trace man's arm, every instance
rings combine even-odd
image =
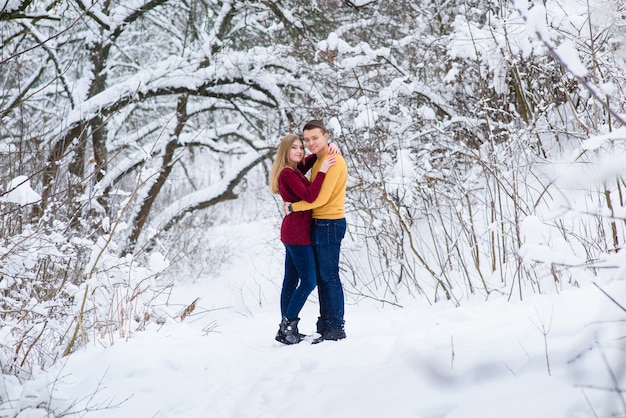
[[[316,199],[310,203],[303,200],[296,202],[284,202],[284,214],[287,215],[294,212],[304,211],[322,206],[328,202],[333,190],[339,179],[341,171],[332,167],[327,172]],[[318,173],[318,175],[322,173]]]
[[[291,208],[293,212],[314,209],[325,205],[330,199],[342,176],[347,168],[345,161],[340,155],[336,156],[337,163],[328,170],[320,191],[319,195],[313,202],[309,203],[303,201],[292,203]]]
[[[296,202],[292,204],[292,212],[304,211],[316,208],[322,206],[327,203],[331,195],[335,185],[339,178],[339,170],[334,170],[330,169],[327,173],[319,193],[317,197],[314,201],[310,203],[303,201]]]

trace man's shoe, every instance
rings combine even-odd
[[[319,337],[313,340],[311,344],[315,344],[328,340],[333,341],[337,341],[346,338],[346,334],[344,330],[328,330],[323,334]]]
[[[318,317],[316,324],[316,332],[321,335],[322,335],[328,331],[328,323],[326,319],[321,317]]]

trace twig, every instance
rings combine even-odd
[[[625,312],[626,312],[626,308],[617,301],[610,295],[605,291],[595,282],[593,282],[593,285],[596,287],[606,296],[621,309]]]

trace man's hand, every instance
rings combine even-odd
[[[328,153],[331,155],[337,154],[341,155],[341,152],[335,143],[329,143],[328,146]]]
[[[290,214],[289,209],[289,205],[292,203],[290,202],[284,202],[284,212],[285,216],[289,215]]]

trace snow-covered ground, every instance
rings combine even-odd
[[[283,252],[275,239],[277,231],[271,222],[259,222],[213,231],[239,249],[218,274],[194,279],[181,277],[163,311],[174,316],[199,296],[195,311],[182,322],[170,319],[160,326],[155,324],[106,348],[93,344],[70,357],[25,386],[21,395],[6,387],[11,399],[34,405],[51,395],[53,409],[80,412],[74,416],[101,417],[243,417],[248,418],[307,417],[513,418],[604,417],[626,416],[625,394],[616,392],[616,385],[626,383],[626,314],[594,285],[543,296],[530,294],[521,302],[507,302],[505,297],[491,299],[488,303],[468,301],[459,308],[445,303],[430,305],[418,299],[401,308],[375,306],[374,302],[347,303],[346,314],[348,339],[342,341],[286,346],[273,340],[279,322],[278,299]],[[312,333],[317,315],[316,298],[311,296],[302,313],[301,331]],[[626,281],[615,280],[602,287],[625,305]],[[47,417],[41,410],[25,409],[19,417]]]

